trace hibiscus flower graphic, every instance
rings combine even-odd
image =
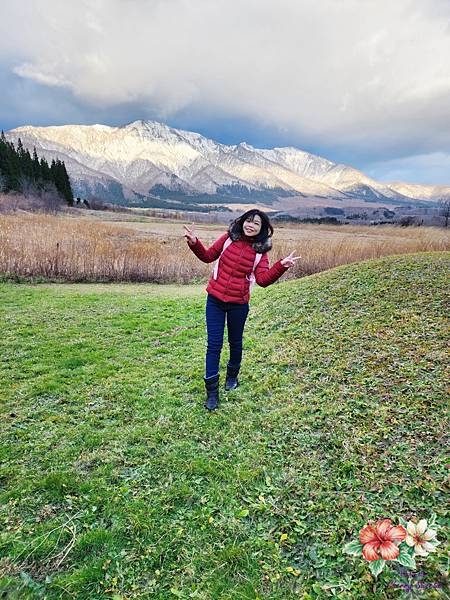
[[[427,520],[423,519],[416,524],[411,521],[408,522],[407,527],[407,533],[406,542],[410,547],[414,547],[414,554],[425,558],[431,552],[436,551],[436,546],[440,544],[436,537],[437,531],[430,528],[428,528]]]
[[[371,522],[360,530],[359,537],[361,544],[363,544],[362,553],[364,557],[367,561],[375,561],[380,559],[389,560],[394,560],[398,558],[399,554],[399,543],[406,539],[407,533],[406,529],[402,525],[393,526],[391,519],[386,518],[379,521],[375,524]]]

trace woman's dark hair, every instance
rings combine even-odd
[[[266,213],[258,209],[251,209],[246,212],[232,222],[231,227],[240,235],[244,235],[243,229],[243,225],[247,218],[252,218],[256,215],[259,215],[261,219],[261,229],[257,236],[254,237],[255,242],[264,242],[273,235],[273,227]]]

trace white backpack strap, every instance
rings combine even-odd
[[[225,240],[222,251],[217,260],[215,261],[213,273],[213,277],[216,281],[217,277],[218,271],[218,266],[220,258],[225,250],[232,242],[231,238],[229,237]]]
[[[260,261],[262,257],[262,253],[256,253],[253,268],[251,273],[249,277],[246,278],[250,281],[249,290],[250,295],[256,282],[255,272],[256,268]]]
[[[262,257],[262,254],[260,253],[256,253],[253,269],[253,273],[255,271]]]

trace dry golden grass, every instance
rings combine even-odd
[[[70,281],[126,281],[168,283],[192,283],[204,281],[213,267],[200,262],[187,247],[181,222],[144,221],[137,223],[109,223],[61,214],[57,216],[25,213],[0,215],[0,273],[4,275]],[[285,274],[285,278],[299,277],[331,268],[338,265],[389,255],[426,251],[448,250],[450,246],[450,234],[444,229],[425,227],[390,227],[308,225],[281,225],[275,228],[273,249],[270,254],[271,263],[288,255],[292,250],[303,258]],[[226,225],[201,224],[195,227],[200,238],[207,247],[227,229]]]
[[[450,233],[444,229],[432,227],[412,227],[404,228],[392,225],[386,225],[374,227],[364,226],[337,226],[326,225],[317,226],[309,224],[302,228],[302,233],[295,242],[295,251],[303,258],[288,272],[290,276],[297,277],[322,271],[340,265],[372,259],[388,255],[402,254],[429,251],[441,251],[450,249]],[[281,257],[288,254],[292,249],[292,242],[284,239],[277,247],[277,255]]]
[[[160,240],[156,237],[146,237],[133,230],[114,225],[70,219],[58,216],[25,214],[18,215],[1,215],[0,220],[0,273],[28,277],[40,277],[70,281],[143,281],[188,283],[203,273],[198,268],[197,261],[188,248],[183,238],[173,241]]]

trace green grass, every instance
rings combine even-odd
[[[0,593],[9,598],[129,598],[226,600],[230,599],[399,598],[405,593],[388,585],[401,577],[392,567],[373,580],[365,561],[342,554],[342,546],[356,535],[368,519],[437,516],[441,546],[423,563],[424,581],[437,586],[418,593],[421,599],[445,596],[445,464],[443,440],[446,429],[446,403],[444,379],[446,300],[450,254],[436,252],[392,257],[344,266],[313,276],[254,290],[244,338],[244,357],[238,390],[222,395],[220,409],[211,415],[204,410],[205,287],[170,290],[165,297],[163,286],[38,286],[0,283],[0,326],[2,423],[0,437]],[[221,376],[222,388],[228,350],[225,336]]]

